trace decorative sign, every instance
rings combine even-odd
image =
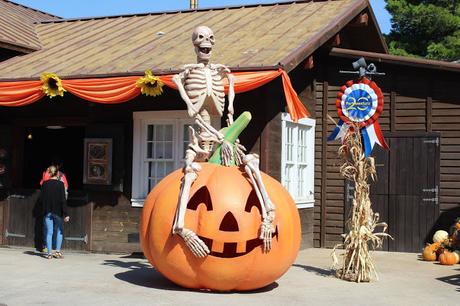
[[[383,111],[384,101],[383,93],[376,83],[364,77],[356,83],[350,80],[340,90],[337,96],[336,105],[340,119],[338,125],[327,139],[329,140],[343,139],[349,127],[351,122],[358,123],[361,128],[361,132],[365,151],[365,156],[368,157],[371,153],[373,148],[376,143],[387,150],[388,146],[386,143],[377,120]]]
[[[86,138],[84,142],[85,147],[84,154],[84,171],[83,184],[96,184],[109,185],[111,184],[112,152],[112,139],[106,138]]]

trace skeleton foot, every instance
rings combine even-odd
[[[200,257],[202,258],[207,256],[210,252],[209,248],[206,245],[193,231],[184,228],[183,230],[177,233],[178,234],[183,238],[185,243],[187,246],[195,256]]]

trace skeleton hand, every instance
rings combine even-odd
[[[179,235],[183,238],[185,243],[187,246],[196,257],[200,257],[202,258],[207,256],[210,252],[209,248],[206,245],[193,231],[184,228],[182,231],[178,232]]]
[[[233,156],[233,147],[229,142],[224,140],[222,143],[221,151],[221,155],[222,161],[224,166],[229,166]]]
[[[271,249],[272,245],[272,235],[275,231],[275,229],[273,225],[274,217],[274,211],[270,211],[267,217],[264,218],[261,227],[261,232],[259,238],[263,240],[263,251],[268,253]]]

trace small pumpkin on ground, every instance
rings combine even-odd
[[[439,257],[439,261],[441,265],[452,265],[457,263],[458,261],[458,254],[455,254],[452,252],[445,250]]]
[[[422,256],[425,261],[434,261],[437,259],[437,255],[436,252],[440,246],[441,245],[438,241],[438,243],[427,244],[422,253]]]

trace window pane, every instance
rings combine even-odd
[[[149,162],[148,165],[148,175],[149,179],[150,177],[154,177],[155,175],[154,164],[153,162]]]
[[[169,175],[171,172],[175,170],[174,166],[174,162],[165,162],[165,176]]]
[[[298,197],[303,199],[306,198],[306,182],[307,166],[299,166],[298,171],[298,196],[297,194]]]
[[[299,140],[298,142],[299,146],[298,150],[299,154],[299,163],[307,163],[307,151],[308,147],[307,142],[307,128],[300,126],[299,127]]]
[[[153,147],[154,143],[152,142],[147,142],[147,153],[146,157],[148,158],[152,158]]]
[[[164,140],[164,125],[156,125],[155,131],[155,135],[154,140],[157,141]]]
[[[154,158],[157,159],[164,159],[164,143],[162,142],[157,142],[155,148],[155,153]]]
[[[153,136],[154,126],[152,125],[148,125],[147,128],[147,141],[151,141],[153,140]]]
[[[164,155],[165,153],[164,158],[167,159],[172,159],[173,153],[173,142],[171,141],[169,141],[164,143],[164,150],[165,148]]]
[[[165,125],[165,138],[163,138],[167,141],[172,141],[173,139],[173,129],[172,125]]]

